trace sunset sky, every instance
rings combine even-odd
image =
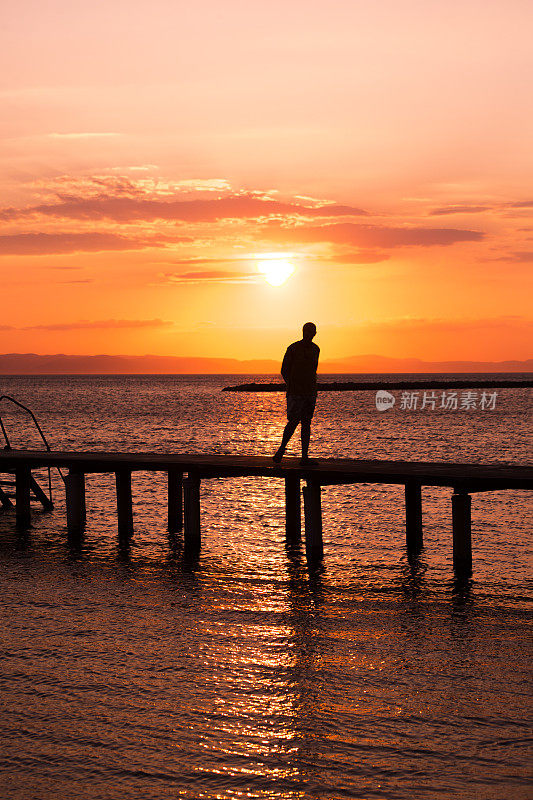
[[[524,359],[532,356],[533,170],[533,106],[531,101],[533,5],[529,0],[261,0],[109,0],[103,4],[69,0],[18,0],[4,5],[0,51],[0,187],[1,353],[144,354],[278,359],[306,320],[316,321],[323,357],[336,358],[367,353],[428,359]]]

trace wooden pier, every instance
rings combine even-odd
[[[0,450],[0,471],[15,474],[16,523],[19,530],[31,526],[30,491],[33,484],[32,469],[55,467],[69,470],[65,478],[66,493],[67,527],[70,535],[79,535],[85,526],[86,514],[85,474],[94,473],[114,473],[116,477],[117,520],[119,536],[127,539],[133,532],[131,475],[133,471],[162,472],[168,475],[168,530],[174,532],[183,529],[185,548],[198,552],[201,542],[200,490],[202,480],[251,476],[284,479],[287,538],[299,537],[301,528],[301,482],[306,481],[303,490],[306,549],[308,562],[315,562],[323,557],[321,486],[363,483],[397,484],[405,487],[406,546],[410,554],[417,553],[423,545],[422,486],[448,487],[452,490],[451,511],[454,569],[461,574],[470,574],[472,566],[471,527],[471,493],[495,490],[533,490],[533,466],[460,464],[453,463],[339,459],[318,459],[303,467],[296,458],[286,458],[278,466],[271,458],[258,456],[194,455],[110,452],[57,452]]]

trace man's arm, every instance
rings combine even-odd
[[[281,370],[281,374],[286,384],[288,383],[292,366],[293,356],[290,346],[286,351],[285,355],[283,359]]]
[[[315,354],[315,372],[317,371],[319,358],[320,353],[320,349],[317,344],[316,346],[315,344],[316,349]]]

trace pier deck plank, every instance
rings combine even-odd
[[[483,464],[434,462],[348,459],[318,459],[309,465],[301,466],[298,458],[285,458],[281,464],[274,464],[271,458],[266,456],[204,455],[136,452],[106,452],[98,451],[76,452],[13,450],[0,451],[0,472],[24,465],[33,469],[51,466],[78,470],[85,473],[112,472],[122,469],[153,472],[175,470],[186,473],[193,473],[200,478],[255,476],[286,478],[290,475],[306,480],[310,479],[323,485],[358,483],[379,483],[402,484],[413,481],[425,486],[445,486],[468,491],[483,491],[501,489],[533,489],[533,465]]]

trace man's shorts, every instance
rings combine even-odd
[[[298,421],[302,420],[311,421],[314,413],[316,401],[316,394],[311,395],[287,395],[287,417],[289,421]]]

